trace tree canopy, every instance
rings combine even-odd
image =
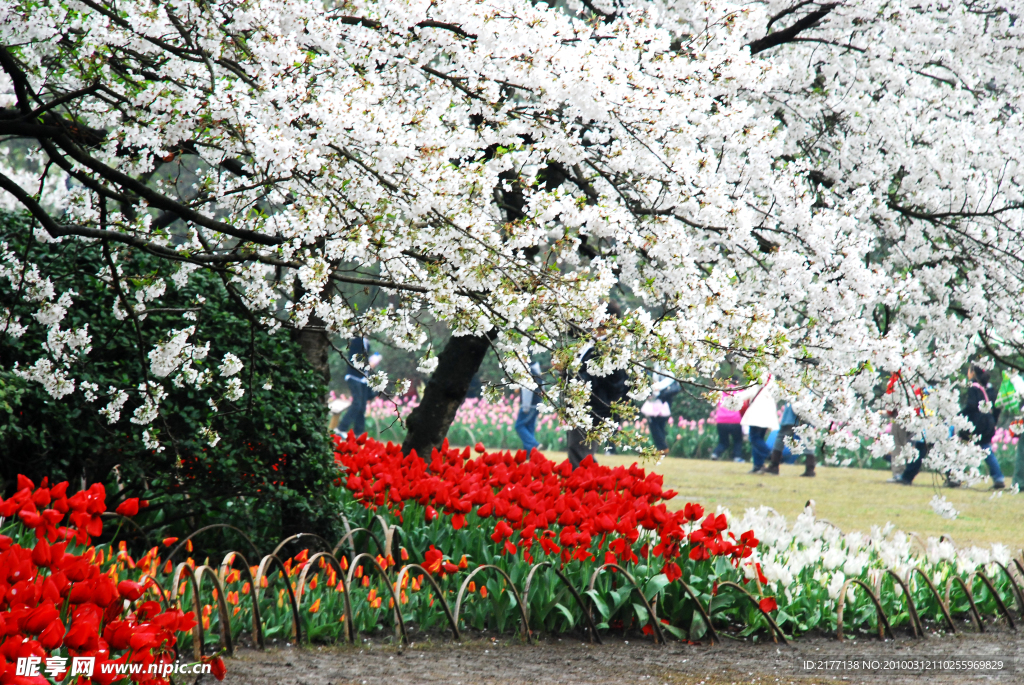
[[[529,383],[528,356],[544,349],[569,373],[545,398],[571,422],[590,426],[584,385],[573,379],[583,345],[598,345],[593,374],[628,368],[635,400],[647,395],[647,371],[658,365],[682,381],[712,377],[728,354],[752,381],[772,378],[812,426],[879,434],[883,418],[866,408],[894,407],[912,431],[956,421],[958,372],[979,350],[1013,364],[1020,351],[1021,254],[1019,18],[1000,1],[937,5],[906,2],[585,2],[562,8],[522,0],[411,2],[55,0],[12,2],[0,9],[0,131],[15,151],[0,178],[7,200],[32,214],[38,240],[100,243],[113,314],[136,321],[160,305],[168,277],[184,283],[209,273],[269,331],[291,327],[314,365],[326,366],[326,334],[375,334],[422,354],[421,368],[430,372],[446,359],[424,333],[423,318],[443,322],[454,334],[447,359],[466,362],[495,349],[511,382]],[[35,362],[15,372],[43,384],[55,399],[83,391],[73,363],[89,347],[89,330],[66,323],[77,294],[54,290],[46,272],[7,246],[0,278],[38,307],[32,319],[6,315],[5,335],[44,326],[48,342]],[[161,445],[159,397],[167,382],[207,388],[188,362],[204,344],[184,314],[147,350],[153,385],[116,388],[139,402],[133,420]],[[128,280],[117,265],[127,251],[141,251],[174,266],[173,276]],[[932,452],[957,468],[977,462],[978,451],[949,440]],[[613,292],[633,303],[620,318],[609,317],[604,300]],[[370,383],[380,391],[403,391],[403,381],[375,372]],[[879,386],[898,370],[901,390],[879,399]],[[933,386],[926,412],[911,386]],[[357,294],[373,291],[372,306],[356,306]],[[458,397],[461,379],[437,396]]]

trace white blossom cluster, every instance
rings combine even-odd
[[[886,451],[883,409],[935,444],[929,464],[970,477],[982,452],[948,435],[958,411],[961,367],[978,351],[1011,356],[1023,342],[1024,245],[1021,234],[1021,22],[999,2],[944,5],[870,0],[841,3],[634,0],[598,12],[570,3],[569,10],[523,0],[355,0],[341,4],[307,0],[124,1],[92,0],[1,1],[0,40],[10,57],[0,74],[0,131],[54,137],[36,156],[43,172],[27,178],[22,168],[3,170],[3,190],[32,212],[50,239],[104,239],[117,252],[140,247],[183,263],[172,280],[180,289],[195,269],[218,268],[239,298],[269,327],[317,327],[342,336],[374,334],[422,355],[419,370],[429,374],[439,363],[423,322],[442,321],[457,335],[497,334],[493,342],[510,382],[529,383],[530,354],[548,350],[571,379],[582,347],[600,337],[592,374],[629,369],[634,400],[650,392],[644,374],[655,365],[683,380],[714,376],[728,354],[755,380],[772,376],[778,398],[792,399],[801,419],[836,445],[873,435]],[[11,256],[15,276],[0,272],[6,288],[27,273],[25,295],[40,302],[36,323],[59,331],[27,375],[60,396],[74,391],[74,379],[57,357],[86,350],[89,334],[54,329],[74,298],[45,293],[46,277]],[[205,388],[213,377],[190,366],[210,349],[194,337],[191,311],[148,355],[153,376]],[[574,424],[589,425],[586,388],[571,380],[546,390],[545,402]],[[121,317],[143,317],[167,286],[155,279],[128,287],[110,302]],[[160,384],[150,380],[135,390],[134,422],[147,427],[159,413]],[[242,398],[241,360],[224,359],[217,397]],[[609,318],[603,301],[616,288],[638,303],[617,320]],[[382,306],[356,308],[352,294],[372,287],[388,295]],[[70,112],[94,138],[83,144],[59,121]],[[113,391],[104,415],[115,421],[128,389]],[[183,226],[172,241],[158,223],[163,212]],[[898,370],[897,391],[878,400],[876,388]],[[6,321],[1,334],[17,335],[27,321]],[[373,388],[384,391],[390,379],[378,372]],[[36,115],[36,100],[59,103]]]

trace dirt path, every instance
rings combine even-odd
[[[892,685],[936,683],[1024,683],[1024,636],[1004,629],[979,635],[932,636],[925,640],[900,639],[883,643],[876,638],[852,640],[842,643],[830,638],[802,638],[791,647],[730,641],[713,647],[674,643],[660,647],[645,639],[605,638],[604,645],[592,645],[568,637],[548,639],[532,647],[514,638],[473,638],[457,643],[438,637],[415,643],[400,652],[381,641],[368,640],[357,646],[292,648],[287,647],[260,652],[245,648],[228,661],[227,685],[534,685],[599,685],[625,683],[660,685],[701,685],[798,683],[874,683]],[[859,663],[877,661],[880,667],[893,660],[928,659],[1000,659],[1007,662],[1002,672],[887,672],[881,668],[871,673],[858,669],[809,672],[802,667],[803,662],[836,662],[853,658]]]

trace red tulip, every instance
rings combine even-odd
[[[760,600],[759,605],[762,611],[766,613],[773,611],[775,611],[778,607],[777,603],[774,597],[767,597]]]
[[[691,560],[698,561],[708,560],[710,557],[708,550],[705,546],[697,544],[692,547],[688,555]]]
[[[24,631],[31,634],[39,634],[53,621],[59,619],[60,613],[53,603],[45,603],[31,610],[23,619],[21,625]]]
[[[218,681],[224,680],[227,670],[222,658],[220,657],[215,657],[211,663],[211,672]]]
[[[117,588],[109,577],[105,575],[100,575],[89,580],[77,583],[73,585],[69,594],[69,601],[73,604],[93,603],[100,607],[107,607],[117,599],[119,595]]]
[[[121,597],[131,601],[136,601],[142,596],[149,584],[145,584],[129,580],[122,580],[117,585],[117,589]]]
[[[80,652],[93,650],[97,648],[99,643],[99,629],[101,613],[96,605],[84,604],[74,610],[70,627],[64,638],[64,644],[69,647]]]
[[[62,644],[65,632],[65,625],[58,619],[54,619],[39,635],[39,641],[41,645],[45,650],[50,651],[57,649]]]
[[[432,544],[430,548],[425,554],[425,558],[423,566],[429,573],[437,573],[440,569],[443,558],[443,553],[435,548]]]
[[[683,510],[685,520],[690,522],[699,520],[704,514],[704,510],[702,506],[698,504],[686,503]]]
[[[116,509],[117,514],[128,517],[132,517],[138,514],[140,506],[139,505],[139,498],[130,498],[121,503]]]
[[[45,538],[43,538],[38,540],[32,551],[32,560],[37,566],[44,567],[49,567],[51,564],[51,549]]]
[[[494,531],[490,537],[495,542],[500,542],[509,536],[512,535],[513,531],[509,524],[503,520],[499,520],[495,527]]]
[[[44,520],[40,514],[36,512],[22,510],[18,512],[18,517],[27,528],[34,529],[42,525]]]
[[[545,537],[540,539],[540,544],[542,548],[546,554],[557,554],[561,552],[561,548],[550,539]]]
[[[43,600],[55,604],[63,599],[59,589],[54,581],[52,576],[48,576],[42,583],[41,596]]]
[[[133,629],[130,623],[124,620],[114,620],[107,624],[103,631],[103,639],[107,641],[111,649],[118,650],[123,650],[129,648],[130,644],[129,640]]]
[[[34,504],[39,507],[45,507],[49,505],[51,501],[50,489],[41,487],[33,493],[31,498]]]
[[[136,607],[136,615],[142,620],[149,620],[154,618],[160,614],[162,608],[158,601],[153,600],[149,600]]]

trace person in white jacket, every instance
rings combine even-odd
[[[758,473],[764,470],[764,465],[772,449],[765,441],[766,435],[780,426],[775,400],[771,392],[771,375],[765,384],[752,386],[738,393],[737,398],[748,405],[741,418],[741,426],[748,426],[749,432],[748,436],[751,446],[753,467],[750,473]]]

